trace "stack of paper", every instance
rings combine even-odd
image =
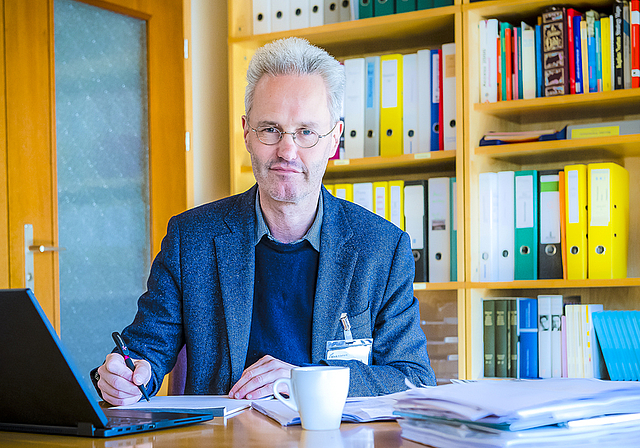
[[[344,422],[361,423],[375,421],[394,420],[398,417],[394,415],[394,406],[399,398],[405,397],[403,392],[399,393],[376,397],[356,397],[348,398],[343,411],[342,420]],[[256,401],[252,402],[252,407],[262,413],[278,422],[283,426],[288,426],[301,424],[299,413],[292,410],[278,400],[274,399],[270,400]]]
[[[405,393],[405,397],[397,401],[395,414],[402,418],[399,422],[403,429],[402,437],[437,447],[444,446],[536,446],[549,441],[562,441],[563,446],[590,446],[595,441],[601,445],[622,444],[631,441],[637,441],[640,434],[640,382],[612,382],[590,379],[553,378],[542,380],[513,380],[460,383],[431,388],[414,389]]]

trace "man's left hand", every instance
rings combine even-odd
[[[290,372],[295,366],[282,361],[269,355],[266,355],[245,370],[240,379],[231,389],[229,393],[229,397],[239,399],[256,399],[273,394],[273,383],[280,378],[290,378]],[[282,392],[288,393],[288,390],[279,390]]]

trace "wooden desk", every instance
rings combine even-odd
[[[102,439],[7,432],[0,431],[0,448],[44,446],[48,447],[109,448],[152,448],[165,447],[169,448],[188,447],[237,448],[264,447],[282,448],[293,447],[316,448],[387,448],[408,447],[419,448],[424,446],[401,438],[401,430],[397,422],[378,422],[366,424],[355,424],[343,423],[338,431],[305,431],[299,426],[284,428],[276,422],[254,410],[249,409],[234,417],[228,419],[216,418],[211,421],[186,427],[148,432],[130,436]]]

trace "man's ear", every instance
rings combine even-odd
[[[248,149],[249,148],[247,140],[250,130],[248,122],[248,119],[246,115],[242,115],[241,120],[242,120],[243,134],[243,138],[245,143],[245,147]]]

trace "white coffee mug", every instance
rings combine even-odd
[[[291,370],[291,378],[282,378],[275,381],[274,386],[274,394],[276,398],[293,410],[299,412],[303,429],[309,430],[334,430],[340,427],[341,419],[349,388],[349,368],[334,366],[310,366],[308,367],[296,367]],[[284,398],[278,391],[279,384],[288,384],[290,399]]]

